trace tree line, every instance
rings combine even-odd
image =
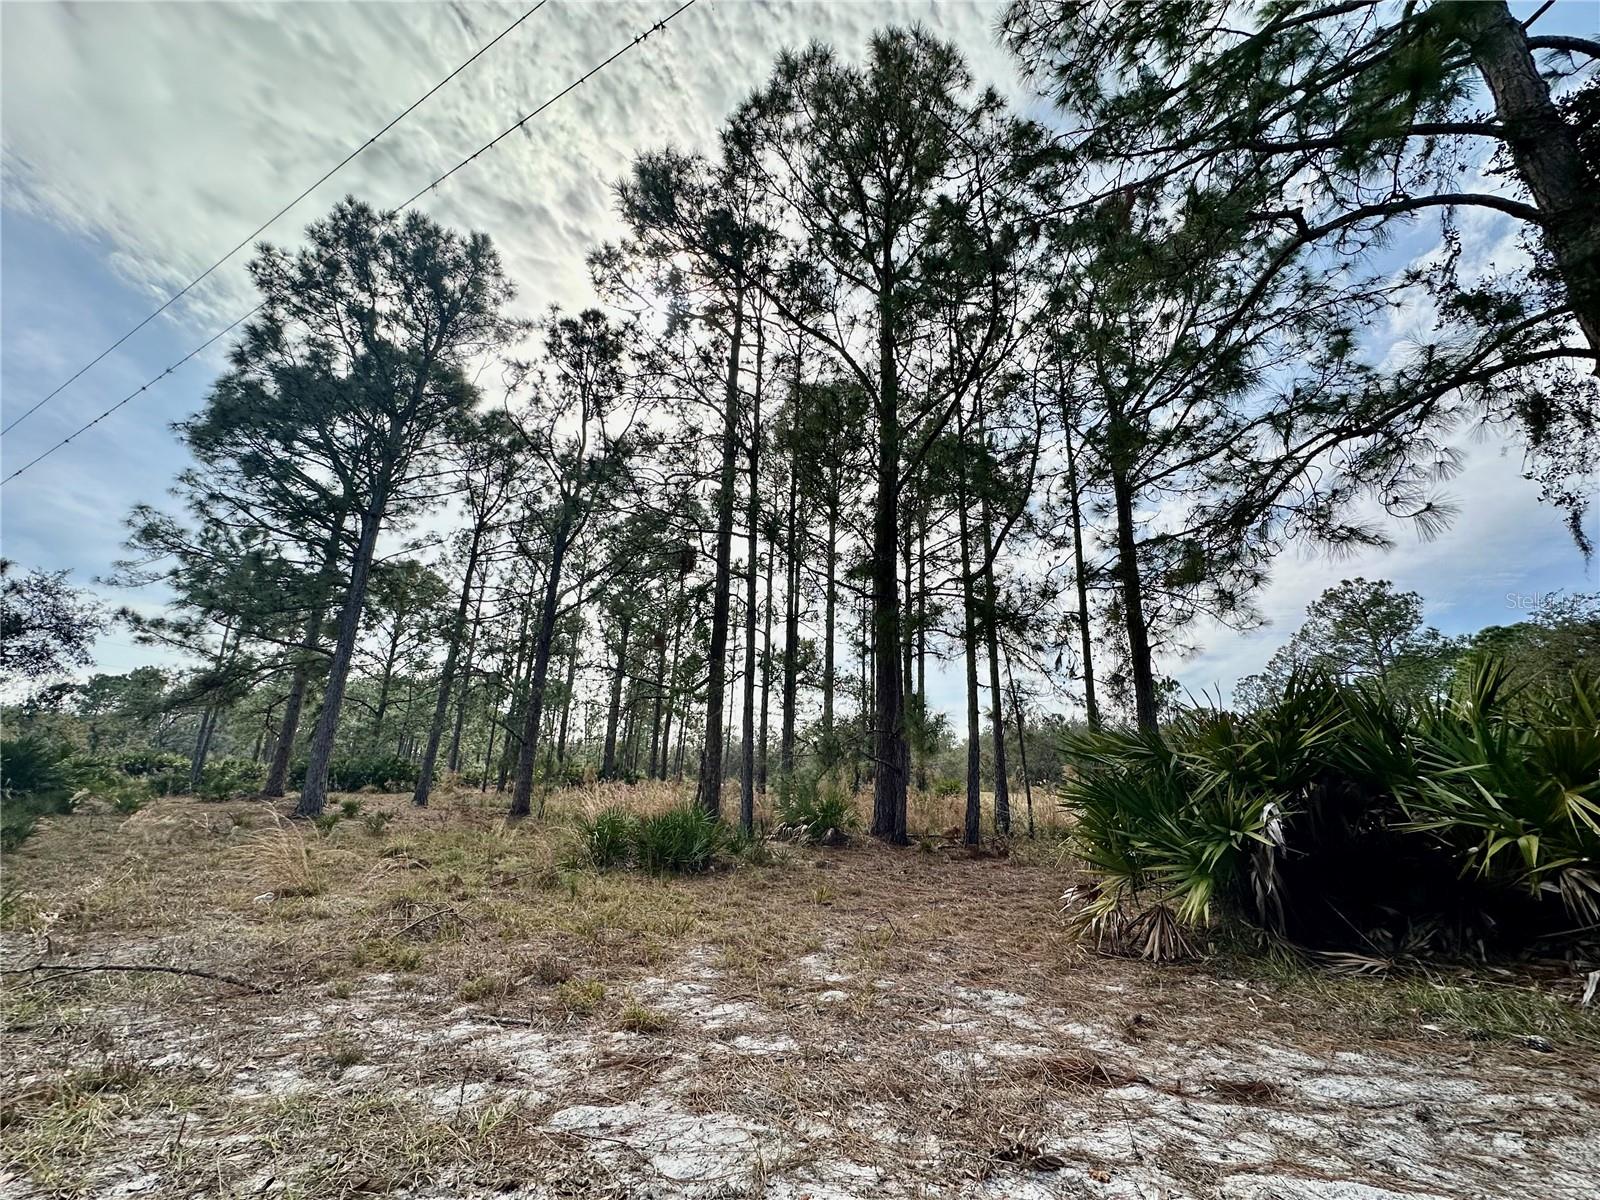
[[[638,154],[613,196],[627,235],[588,252],[595,305],[526,319],[490,238],[347,200],[309,227],[301,249],[262,245],[248,267],[260,300],[200,412],[176,427],[193,464],[176,477],[173,507],[135,510],[118,583],[163,582],[175,599],[168,616],[132,619],[141,638],[179,648],[204,664],[183,684],[197,778],[219,725],[250,712],[268,795],[285,795],[303,758],[298,813],[321,813],[339,757],[381,749],[413,764],[418,805],[441,769],[472,775],[522,817],[579,761],[604,777],[692,777],[704,809],[721,816],[725,780],[738,779],[738,820],[750,826],[758,793],[804,766],[871,788],[871,833],[905,842],[907,797],[950,732],[929,701],[930,662],[960,662],[966,700],[966,841],[980,839],[986,781],[995,833],[1011,831],[1010,779],[1027,777],[1028,726],[1070,701],[1092,726],[1125,719],[1153,731],[1175,687],[1164,675],[1202,617],[1247,629],[1274,557],[1289,545],[1342,549],[1386,545],[1400,523],[1436,533],[1453,515],[1441,489],[1459,464],[1456,433],[1484,422],[1512,437],[1581,548],[1600,400],[1600,163],[1594,42],[1538,36],[1499,3],[1277,5],[1240,15],[1221,3],[1071,4],[1018,0],[1002,27],[1022,73],[1052,104],[1030,121],[975,82],[957,50],[920,28],[881,30],[855,59],[820,44],[784,53],[704,154],[663,147]],[[1478,212],[1504,222],[1518,252],[1489,262],[1461,232]],[[1409,263],[1390,246],[1419,221],[1440,222],[1440,250]],[[1398,352],[1384,331],[1421,310],[1428,328]]]

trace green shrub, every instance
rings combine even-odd
[[[1600,914],[1600,687],[1580,677],[1520,696],[1506,689],[1503,669],[1488,663],[1452,697],[1414,707],[1367,688],[1295,679],[1280,700],[1246,716],[1208,709],[1180,713],[1158,733],[1081,732],[1064,745],[1075,770],[1061,795],[1074,820],[1071,844],[1097,877],[1096,886],[1072,898],[1077,918],[1101,932],[1128,933],[1129,910],[1169,913],[1179,926],[1193,930],[1220,914],[1238,918],[1308,944],[1386,954],[1493,943],[1515,948],[1574,924],[1592,926]],[[1140,925],[1141,938],[1160,929],[1163,944],[1182,943],[1159,919]]]
[[[415,787],[419,772],[418,765],[405,757],[384,754],[358,756],[334,760],[330,765],[328,786],[330,791],[351,792],[369,789],[386,792],[409,791]],[[292,780],[294,787],[303,787],[308,764],[303,760],[294,765]]]
[[[25,735],[19,738],[0,740],[0,847],[13,850],[32,834],[40,817],[70,813],[75,805],[77,794],[65,765],[69,747],[51,743],[37,735]]]
[[[638,819],[635,837],[635,853],[639,867],[652,873],[694,873],[708,871],[724,843],[725,831],[719,822],[701,807],[690,803]]]
[[[586,764],[581,760],[573,757],[557,760],[554,749],[550,748],[541,754],[538,770],[539,779],[549,787],[580,787],[592,782]]]
[[[857,824],[852,798],[838,778],[830,775],[819,779],[811,776],[790,776],[780,780],[777,792],[776,809],[780,830],[813,844],[838,844],[844,842]]]
[[[259,791],[263,781],[263,771],[258,764],[242,758],[220,758],[208,762],[202,770],[201,781],[196,794],[203,799],[210,801],[224,801],[240,795]]]
[[[581,839],[583,864],[599,869],[606,869],[625,865],[634,857],[639,835],[639,821],[633,814],[619,807],[609,807],[589,819],[581,819],[578,824]]]
[[[1387,713],[1354,724],[1350,764],[1380,778],[1396,796],[1406,816],[1405,830],[1434,837],[1467,872],[1523,890],[1532,900],[1556,895],[1574,921],[1591,926],[1600,924],[1600,683],[1575,674],[1563,682],[1530,688],[1513,688],[1505,665],[1488,660],[1465,682],[1456,697],[1422,706],[1412,718],[1410,738],[1388,745],[1398,719]],[[1359,700],[1370,711],[1382,701],[1365,693]]]
[[[114,811],[126,815],[138,811],[154,792],[147,776],[131,775],[120,769],[115,759],[95,755],[75,754],[65,760],[63,768],[73,787],[81,792],[110,803]]]
[[[184,755],[171,752],[146,749],[121,751],[111,754],[96,756],[100,762],[122,774],[134,778],[142,778],[166,772],[188,772],[190,760]]]

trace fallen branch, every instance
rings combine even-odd
[[[155,964],[90,964],[80,965],[39,963],[26,967],[0,970],[0,975],[16,975],[46,972],[56,974],[72,974],[93,972],[158,973],[201,978],[241,987],[260,994],[273,994],[278,989],[265,986],[234,976],[199,969]]]

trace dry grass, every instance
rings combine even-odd
[[[6,1089],[7,1164],[50,1195],[99,1195],[138,1171],[155,1177],[150,1194],[185,1194],[174,1180],[215,1179],[214,1194],[249,1194],[272,1178],[283,1196],[340,1197],[429,1188],[461,1196],[577,1194],[806,1194],[979,1189],[1049,1171],[1094,1188],[1103,1173],[1190,1195],[1215,1187],[1227,1168],[1183,1139],[1180,1106],[1199,1106],[1217,1144],[1271,1144],[1262,1174],[1301,1166],[1368,1179],[1371,1143],[1330,1149],[1292,1123],[1379,1121],[1337,1112],[1300,1077],[1361,1078],[1411,1097],[1470,1068],[1497,1120],[1517,1120],[1526,1140],[1552,1136],[1569,1114],[1507,1099],[1534,1092],[1597,1101],[1583,1018],[1547,1028],[1555,1053],[1477,1038],[1438,1007],[1407,1014],[1411,986],[1283,972],[1232,977],[1209,967],[1161,968],[1095,956],[1073,939],[1054,911],[1065,875],[1051,842],[1014,842],[1009,855],[970,856],[937,835],[948,809],[927,805],[920,846],[895,851],[863,840],[836,850],[777,844],[769,857],[688,880],[570,870],[574,819],[620,801],[654,812],[681,799],[670,786],[580,788],[550,796],[543,822],[506,823],[497,798],[447,791],[425,812],[398,796],[363,796],[363,813],[318,834],[265,804],[164,801],[126,821],[106,815],[49,822],[7,869],[6,949],[11,965],[44,951],[63,961],[154,961],[202,966],[280,989],[269,997],[198,979],[90,974],[15,984],[4,997],[18,1060]],[[1126,1159],[1106,1118],[1151,1123],[1135,1159]],[[1419,1156],[1459,1156],[1457,1186],[1475,1181],[1468,1145],[1444,1139]],[[1385,1169],[1426,1192],[1426,1172],[1386,1160]],[[681,1147],[710,1147],[686,1166]]]

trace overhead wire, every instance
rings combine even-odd
[[[642,31],[583,75],[521,117],[484,144],[415,192],[391,211],[398,212],[407,208],[554,104],[658,32],[664,30],[667,24],[695,4],[698,0],[686,0],[677,8]],[[0,480],[0,486],[4,486],[58,451],[173,373],[261,310],[263,303],[258,303],[159,373],[23,465]]]
[[[0,436],[6,435],[134,336],[253,241],[262,233],[381,138],[469,67],[486,52],[544,7],[548,0],[540,0],[486,43],[376,132],[353,150],[202,271],[165,299],[161,304],[51,391],[0,430]]]

